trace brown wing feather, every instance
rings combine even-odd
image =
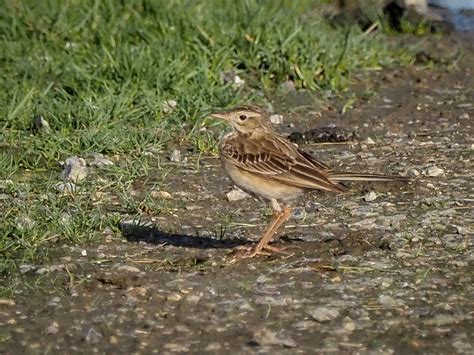
[[[256,175],[270,179],[292,186],[311,189],[320,189],[339,192],[344,190],[343,186],[335,182],[330,181],[327,175],[329,168],[325,165],[317,161],[308,154],[301,151],[290,142],[277,135],[269,137],[260,136],[258,139],[258,144],[249,137],[242,138],[238,136],[232,138],[221,146],[221,152],[229,161],[240,169]]]

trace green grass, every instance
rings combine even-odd
[[[247,102],[265,103],[275,96],[281,83],[292,79],[297,87],[317,92],[322,97],[348,90],[352,73],[409,63],[411,57],[404,49],[389,48],[385,36],[377,33],[365,34],[358,28],[333,28],[322,18],[321,1],[308,0],[238,1],[213,0],[209,1],[56,0],[34,1],[7,0],[0,8],[0,138],[0,212],[5,216],[0,223],[0,270],[8,270],[22,262],[38,262],[47,257],[50,245],[67,243],[84,243],[99,238],[104,228],[115,228],[118,216],[105,205],[94,205],[92,196],[98,191],[111,193],[134,213],[140,213],[140,203],[151,204],[149,197],[135,202],[126,200],[135,179],[146,179],[148,172],[159,165],[166,147],[178,141],[204,154],[214,153],[217,136],[214,130],[203,131],[198,128],[215,124],[204,120],[209,110]],[[58,162],[73,154],[83,156],[90,151],[119,157],[116,166],[107,170],[106,180],[96,183],[88,181],[79,194],[61,196],[54,189],[58,171]],[[33,134],[31,126],[34,115],[41,115],[49,122],[52,131],[48,134]],[[222,82],[221,73],[234,70],[247,83],[239,88]],[[170,99],[178,101],[177,109],[169,113],[163,111],[163,102]],[[18,221],[27,216],[35,222],[28,228],[20,227]],[[71,220],[65,228],[63,221],[65,212]],[[155,204],[151,209],[155,212],[160,208]]]

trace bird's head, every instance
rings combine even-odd
[[[241,106],[227,111],[217,112],[211,113],[211,116],[228,122],[237,131],[245,134],[249,134],[257,130],[263,129],[264,130],[270,128],[269,120],[268,115],[264,110],[258,107],[254,106]]]

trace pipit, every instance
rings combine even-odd
[[[269,200],[275,216],[263,234],[258,244],[249,251],[244,257],[253,257],[260,254],[267,255],[281,250],[269,245],[270,240],[290,215],[292,209],[289,204],[294,199],[305,192],[317,189],[341,193],[347,189],[340,182],[347,181],[381,181],[408,180],[407,177],[335,171],[325,164],[320,162],[285,138],[275,132],[271,126],[268,114],[259,107],[249,106],[244,106],[223,112],[215,112],[210,115],[228,122],[233,128],[232,132],[224,136],[219,144],[219,155],[225,171],[235,184],[241,189],[260,199]]]

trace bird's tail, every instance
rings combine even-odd
[[[374,174],[361,173],[333,171],[329,173],[328,179],[333,182],[354,181],[409,181],[410,177],[402,176],[382,175]]]

